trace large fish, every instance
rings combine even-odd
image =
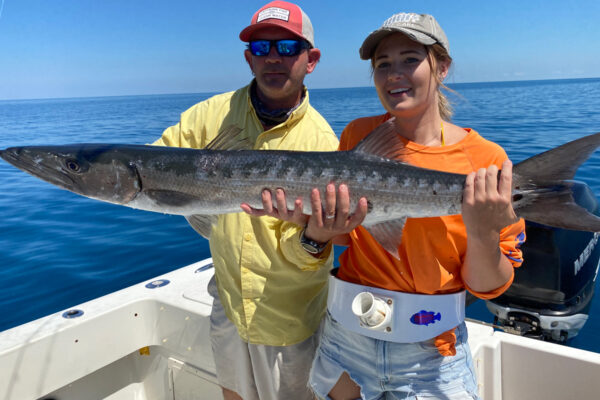
[[[351,151],[327,152],[268,151],[245,150],[250,147],[247,141],[238,139],[238,128],[226,129],[204,150],[138,145],[100,144],[12,147],[0,152],[2,159],[41,179],[78,194],[103,201],[155,212],[184,215],[196,229],[206,237],[209,233],[214,215],[240,212],[240,203],[247,203],[256,208],[262,208],[260,192],[264,189],[284,188],[291,209],[296,198],[303,197],[306,214],[310,214],[310,190],[315,187],[323,189],[330,182],[348,184],[352,208],[362,195],[368,199],[369,211],[363,224],[388,251],[396,255],[406,217],[424,217],[460,214],[465,175],[449,173],[416,167],[397,161],[406,150],[394,130],[392,121],[388,121],[377,128]],[[513,207],[520,217],[546,225],[575,230],[600,231],[600,219],[575,203],[571,191],[578,185],[588,186],[571,181],[577,169],[600,144],[600,132],[568,143],[528,159],[513,167]]]

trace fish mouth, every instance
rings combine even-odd
[[[76,191],[80,188],[75,181],[67,174],[63,172],[60,163],[56,160],[56,156],[45,154],[41,151],[38,152],[20,147],[12,147],[4,150],[0,150],[0,158],[19,169],[47,182],[72,191]]]

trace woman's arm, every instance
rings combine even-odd
[[[463,197],[462,214],[467,233],[467,249],[464,263],[461,271],[464,282],[471,289],[477,292],[490,292],[506,284],[513,276],[513,266],[500,249],[500,233],[503,228],[518,221],[517,217],[512,207],[512,163],[508,160],[503,163],[500,177],[498,177],[498,168],[494,165],[469,174],[466,179]]]

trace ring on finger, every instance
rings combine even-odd
[[[325,219],[330,220],[330,219],[334,219],[335,217],[335,213],[331,214],[327,214],[325,215]]]

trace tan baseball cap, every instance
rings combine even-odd
[[[392,33],[399,32],[404,34],[416,42],[426,45],[431,45],[438,43],[449,53],[449,45],[448,40],[443,30],[433,16],[427,14],[405,13],[398,13],[387,19],[380,28],[370,33],[363,43],[359,51],[361,59],[366,60],[371,58],[376,47],[381,40]]]

